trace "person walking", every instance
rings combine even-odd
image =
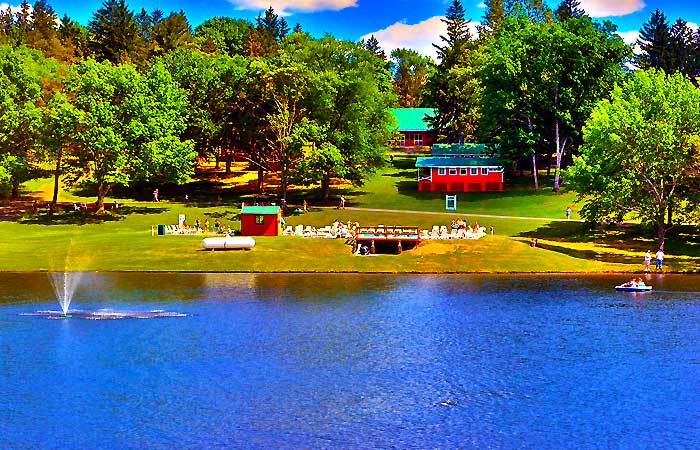
[[[649,272],[650,271],[650,267],[651,255],[649,250],[648,249],[646,253],[644,256],[644,270],[645,272]]]
[[[656,253],[655,258],[656,256],[656,270],[662,270],[662,266],[665,255],[662,249],[660,247],[659,249]]]
[[[345,197],[342,195],[341,195],[339,200],[338,209],[345,209]]]
[[[570,206],[567,206],[565,210],[566,219],[569,221],[572,210]]]
[[[158,199],[159,194],[159,190],[156,188],[153,192],[153,201],[155,202],[159,202],[159,197]]]
[[[303,213],[307,213],[308,211],[308,204],[306,200],[304,198],[303,203],[303,207],[302,211]]]

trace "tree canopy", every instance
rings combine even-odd
[[[614,89],[609,100],[602,100],[595,108],[584,129],[584,142],[580,157],[574,157],[574,164],[567,172],[570,188],[578,193],[580,200],[584,205],[580,214],[589,221],[599,221],[606,217],[620,217],[627,215],[654,226],[657,234],[659,248],[663,248],[666,234],[678,222],[696,222],[700,217],[700,90],[681,74],[666,75],[663,71],[651,69],[646,71],[637,71],[622,84]]]

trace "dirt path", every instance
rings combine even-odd
[[[423,214],[427,215],[450,216],[454,217],[456,216],[479,217],[490,218],[509,219],[545,221],[566,222],[584,222],[583,220],[552,218],[544,218],[532,217],[499,215],[479,214],[472,214],[462,213],[455,211],[447,211],[443,212],[427,211],[405,210],[384,209],[372,208],[346,207],[345,210],[356,211],[378,212],[393,213]],[[324,209],[338,209],[335,207],[318,207]]]

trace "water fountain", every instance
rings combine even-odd
[[[51,282],[62,310],[64,317],[69,317],[68,311],[75,291],[82,274],[82,272],[67,272],[49,272]]]
[[[173,317],[186,317],[188,314],[177,312],[167,311],[159,309],[145,310],[116,310],[112,309],[82,310],[77,309],[69,310],[76,289],[84,272],[74,271],[52,272],[49,272],[49,277],[62,311],[50,310],[42,310],[34,312],[24,313],[19,314],[23,316],[36,316],[48,319],[57,320],[75,317],[79,319],[96,320],[141,319],[149,319]]]

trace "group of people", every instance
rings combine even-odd
[[[659,248],[655,255],[655,270],[662,270],[663,262],[665,258],[665,254],[661,248]],[[649,273],[650,269],[650,265],[652,256],[648,249],[644,257],[644,271]]]
[[[634,288],[641,287],[645,287],[646,285],[644,281],[641,278],[637,277],[633,277],[627,282],[622,285],[625,287],[630,287]]]

